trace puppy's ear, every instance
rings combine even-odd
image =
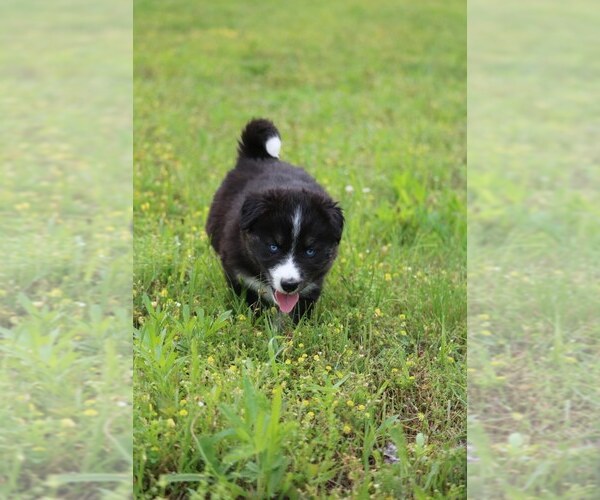
[[[257,220],[260,217],[267,211],[267,205],[265,199],[258,195],[250,195],[244,202],[241,211],[240,226],[242,230],[249,231]]]
[[[327,213],[328,219],[333,229],[332,233],[337,243],[340,242],[343,230],[344,222],[344,217],[343,212],[336,202],[330,202],[327,207]]]

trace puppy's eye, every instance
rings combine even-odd
[[[316,254],[316,249],[312,247],[308,247],[305,251],[305,252],[308,257],[314,257]]]
[[[273,254],[277,253],[279,251],[279,247],[277,244],[273,243],[272,242],[269,246],[269,251]]]

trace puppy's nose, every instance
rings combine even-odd
[[[286,292],[290,293],[294,292],[297,288],[300,282],[296,280],[282,280],[280,284],[281,284],[281,288]]]

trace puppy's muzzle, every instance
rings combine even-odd
[[[296,280],[283,280],[279,283],[284,292],[291,293],[295,292],[298,288],[300,281]]]

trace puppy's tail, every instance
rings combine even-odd
[[[252,119],[245,127],[238,142],[238,152],[239,158],[258,159],[279,158],[281,143],[280,135],[276,127],[271,121],[264,119]]]

